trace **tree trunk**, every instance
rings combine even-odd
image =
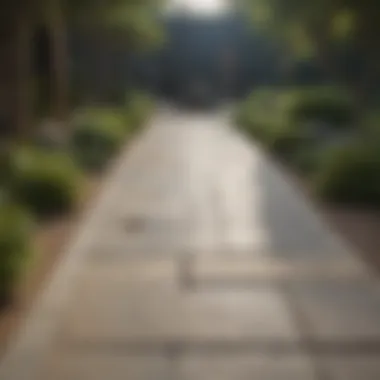
[[[51,60],[50,58],[51,70],[51,78],[50,82],[51,90],[50,92],[51,96],[50,102],[51,106],[51,116],[59,121],[63,121],[67,118],[68,106],[69,72],[68,61],[68,49],[67,30],[62,5],[60,0],[55,0],[51,2],[51,8],[48,14],[49,21],[50,41],[51,43],[50,48]]]
[[[15,121],[16,131],[16,135],[21,138],[25,138],[29,134],[32,121],[33,110],[32,99],[32,57],[31,30],[32,24],[25,9],[18,14],[15,25],[15,61],[14,74],[15,86],[14,90],[15,98],[13,113],[13,120]]]

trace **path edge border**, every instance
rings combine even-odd
[[[114,161],[105,177],[99,194],[86,208],[80,219],[80,227],[68,242],[67,246],[63,248],[63,253],[56,267],[46,281],[46,286],[37,297],[25,320],[20,326],[0,361],[0,380],[40,380],[39,371],[43,364],[46,354],[52,346],[59,324],[61,315],[68,303],[74,280],[79,273],[85,262],[86,252],[94,232],[109,204],[113,200],[119,184],[115,179],[119,177],[123,170],[125,161],[149,127],[149,126],[127,143],[119,157]]]

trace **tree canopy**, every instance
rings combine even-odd
[[[380,14],[377,0],[243,0],[244,5],[248,11],[251,22],[275,36],[284,40],[297,56],[313,56],[337,79],[343,69],[336,60],[337,56],[342,49],[349,49],[362,59],[360,69],[352,85],[357,87],[357,91],[367,92],[370,84],[380,79],[380,56],[377,39],[380,31]]]
[[[116,35],[118,35],[128,44],[130,48],[149,48],[155,46],[163,41],[163,32],[157,20],[157,11],[161,1],[159,0],[67,0],[67,9],[69,18],[72,22],[85,28],[96,29]]]

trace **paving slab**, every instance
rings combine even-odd
[[[187,339],[192,340],[222,339],[233,340],[255,339],[259,340],[298,341],[299,337],[297,330],[285,303],[281,296],[276,290],[269,288],[265,289],[261,288],[255,290],[241,291],[228,290],[222,293],[212,292],[189,293],[182,297],[181,307],[183,315],[182,331]]]
[[[107,340],[111,339],[134,340],[167,340],[180,339],[189,341],[215,339],[236,340],[247,338],[290,340],[298,340],[296,329],[288,312],[286,304],[279,293],[272,288],[252,290],[245,292],[238,291],[216,292],[184,292],[174,286],[169,278],[154,282],[131,282],[130,278],[139,278],[139,274],[133,275],[134,267],[124,270],[120,265],[117,270],[113,268],[87,272],[78,283],[64,322],[63,335],[78,339]],[[146,268],[145,273],[149,273]]]
[[[143,380],[147,379],[198,380],[324,380],[314,374],[314,365],[322,362],[333,380],[354,380],[377,375],[377,367],[369,357],[351,360],[352,372],[344,369],[345,360],[328,350],[318,359],[311,343],[327,343],[342,350],[355,345],[376,347],[380,339],[380,304],[379,287],[368,267],[331,231],[304,197],[260,150],[234,132],[224,113],[197,114],[166,111],[156,116],[150,129],[138,140],[111,179],[111,188],[94,212],[91,223],[85,222],[85,231],[69,251],[67,263],[58,267],[58,272],[42,297],[0,369],[0,380],[83,380],[112,379]],[[224,287],[196,286],[216,279],[226,283]],[[237,288],[235,281],[251,282],[249,288]],[[279,286],[278,278],[286,282]]]
[[[315,376],[313,366],[309,359],[301,354],[295,355],[282,355],[260,354],[241,353],[232,355],[210,355],[206,357],[199,355],[189,355],[180,360],[179,369],[180,376],[178,378],[182,380],[318,380]]]
[[[328,372],[329,379],[334,380],[376,380],[380,379],[380,353],[376,354],[358,355],[337,356],[326,359],[323,361],[327,374]]]
[[[163,356],[132,355],[118,352],[111,351],[104,353],[87,353],[73,352],[70,354],[62,352],[55,353],[47,362],[41,371],[40,380],[134,380],[169,380],[172,376],[171,364],[168,359]]]
[[[146,243],[145,246],[136,242],[132,242],[127,245],[119,241],[112,242],[104,242],[101,244],[95,244],[90,248],[86,258],[89,264],[102,265],[124,264],[131,261],[141,260],[150,261],[158,261],[162,262],[168,260],[174,263],[181,255],[181,251],[176,247],[168,248],[170,247],[164,247],[160,248],[159,246],[151,244],[150,248]]]
[[[295,262],[282,258],[277,258],[263,252],[259,254],[244,254],[234,253],[222,255],[214,254],[197,255],[190,258],[190,266],[194,280],[198,285],[216,284],[220,283],[232,287],[239,283],[254,286],[256,283],[265,282],[273,283],[280,282],[314,281],[317,280],[348,280],[365,279],[369,278],[369,273],[364,265],[359,265],[354,261],[330,260],[318,263],[305,261],[299,261]]]
[[[370,343],[374,341],[380,342],[380,290],[378,280],[372,280],[344,281],[316,281],[312,283],[293,284],[289,287],[293,295],[298,308],[306,320],[309,327],[309,334],[317,340],[333,341],[342,343],[347,342],[355,342]]]
[[[294,261],[309,261],[313,262],[333,260],[340,260],[344,261],[351,260],[358,261],[357,256],[353,249],[339,236],[327,224],[319,210],[310,201],[302,190],[298,188],[280,168],[267,156],[261,152],[259,147],[255,147],[259,162],[259,167],[254,177],[254,183],[260,183],[261,189],[260,194],[262,223],[266,226],[271,253],[276,257],[283,258]]]

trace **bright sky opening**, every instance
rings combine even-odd
[[[180,11],[185,12],[196,15],[203,16],[212,16],[220,14],[229,11],[230,1],[228,0],[171,0],[169,2],[168,11]]]

